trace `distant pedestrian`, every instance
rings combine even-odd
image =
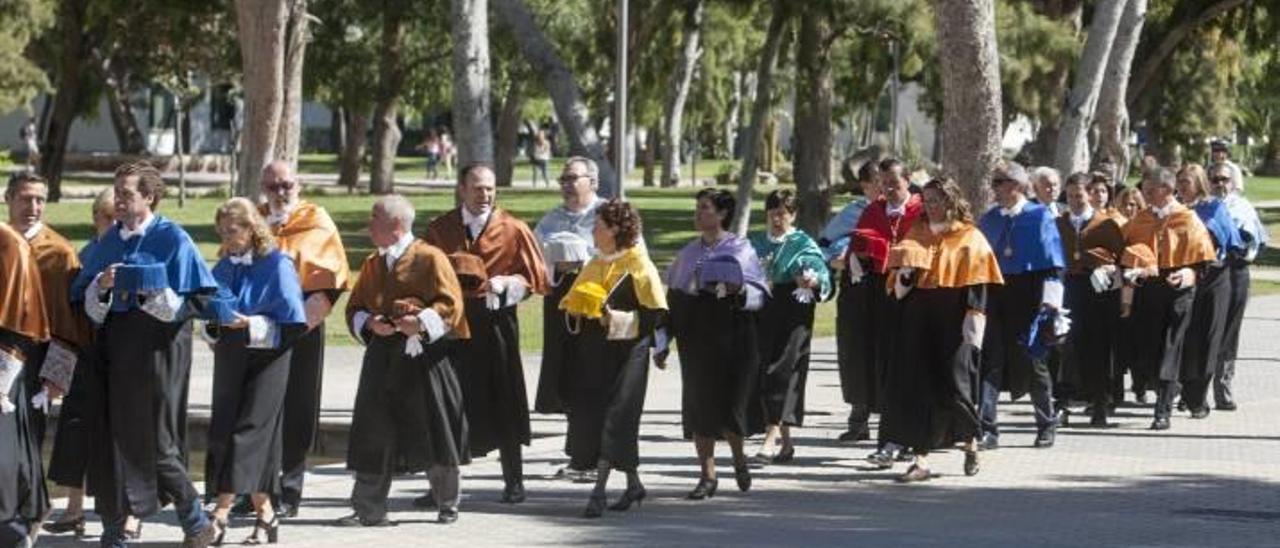
[[[27,122],[20,128],[20,138],[25,148],[27,166],[38,167],[40,159],[40,154],[38,142],[38,133],[36,123],[34,118],[29,118]]]
[[[548,165],[551,158],[551,145],[544,131],[540,129],[535,135],[529,149],[529,154],[533,168],[532,177],[532,183],[534,187],[537,187],[539,175],[549,188],[551,184],[548,174]]]

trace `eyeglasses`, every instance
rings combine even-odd
[[[269,193],[277,192],[282,190],[289,191],[293,190],[298,185],[297,181],[290,180],[286,180],[271,184],[264,185],[264,189]]]
[[[1015,179],[1002,177],[1000,178],[994,178],[991,182],[991,186],[997,187],[1009,182],[1017,182]]]
[[[558,180],[562,185],[574,183],[583,178],[588,176],[584,174],[576,174],[568,173],[561,176]]]
[[[1228,176],[1219,176],[1215,177],[1211,177],[1209,180],[1214,183],[1225,183],[1230,182],[1231,178]]]

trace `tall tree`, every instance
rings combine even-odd
[[[1104,80],[1108,83],[1102,87],[1097,109],[1098,141],[1096,155],[1109,158],[1116,171],[1111,174],[1114,181],[1122,181],[1128,174],[1130,162],[1128,136],[1130,132],[1129,115],[1124,93],[1128,86],[1133,60],[1146,18],[1148,0],[1128,0],[1110,53]]]
[[[490,64],[488,18],[488,0],[451,0],[451,10],[453,45],[453,125],[459,165],[465,166],[474,162],[492,163],[494,158],[494,146],[490,107]]]
[[[383,0],[381,41],[378,64],[379,70],[373,120],[373,147],[370,186],[371,193],[384,194],[394,192],[395,161],[397,149],[402,137],[397,121],[397,113],[406,78],[406,67],[404,59],[406,36],[406,23],[403,16],[407,0]]]
[[[311,40],[310,27],[311,16],[308,12],[308,0],[288,0],[288,15],[284,46],[282,74],[283,98],[280,121],[277,127],[273,159],[287,162],[296,167],[301,137],[301,115],[303,99],[303,74],[307,44]]]
[[[772,13],[766,35],[766,40],[759,56],[759,62],[756,72],[755,100],[752,106],[750,123],[743,135],[743,151],[740,174],[736,194],[738,204],[733,224],[733,230],[740,235],[745,235],[749,226],[752,192],[757,176],[758,150],[761,144],[768,114],[772,101],[773,83],[776,65],[791,15],[791,3],[787,0],[773,0],[772,5]]]
[[[1000,64],[994,22],[994,0],[935,0],[935,13],[938,41],[938,57],[943,99],[942,134],[942,168],[955,177],[975,210],[981,210],[990,200],[990,190],[987,181],[999,158],[1002,133],[1001,118]]]
[[[794,169],[798,200],[797,227],[813,235],[819,234],[830,212],[830,199],[828,195],[833,171],[832,155],[833,147],[832,115],[833,109],[833,92],[831,47],[836,31],[831,11],[822,9],[822,2],[806,2],[800,14],[796,53],[796,71],[797,75],[794,150]]]
[[[700,42],[704,18],[705,0],[685,0],[683,7],[682,43],[680,48],[675,74],[671,77],[668,105],[663,121],[662,141],[663,159],[661,180],[664,187],[677,186],[680,180],[681,148],[683,133],[683,116],[697,64],[702,54]]]
[[[593,124],[581,89],[574,78],[574,74],[559,55],[554,45],[541,30],[529,9],[522,0],[493,0],[492,4],[495,11],[509,29],[524,57],[551,97],[559,120],[570,141],[570,153],[589,157],[599,163],[601,194],[608,197],[616,196],[619,183],[618,175],[606,157],[603,145]]]
[[[49,0],[22,0],[6,2],[0,14],[0,111],[6,112],[25,106],[40,93],[49,89],[49,80],[38,65],[25,53],[29,44],[54,23],[55,3]]]
[[[67,0],[59,4],[54,32],[60,37],[57,56],[54,83],[57,91],[53,99],[52,111],[42,137],[40,171],[48,182],[50,201],[59,201],[61,197],[61,180],[71,127],[83,108],[86,94],[84,75],[88,71],[85,62],[91,49],[98,38],[98,34],[85,32],[88,21],[89,0]]]
[[[261,169],[273,160],[285,103],[285,85],[284,78],[287,26],[290,15],[290,0],[236,0],[238,32],[242,61],[245,104],[240,167],[235,194],[242,196],[255,195]]]
[[[1089,166],[1089,152],[1088,133],[1092,125],[1110,54],[1128,0],[1100,0],[1094,10],[1084,51],[1076,70],[1072,91],[1062,114],[1055,164],[1062,173],[1071,173],[1087,170]]]

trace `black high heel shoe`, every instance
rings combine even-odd
[[[967,450],[964,452],[965,456],[963,469],[966,476],[973,476],[978,474],[980,468],[978,458],[978,454],[976,449],[972,450]]]
[[[612,511],[627,511],[633,503],[639,507],[648,493],[642,484],[635,488],[628,487],[619,500],[608,508]]]
[[[583,518],[599,518],[603,515],[605,507],[607,501],[605,495],[602,493],[598,495],[593,493],[589,500],[587,505],[583,513]]]
[[[786,464],[793,461],[795,454],[795,446],[789,446],[776,454],[770,461],[774,464]]]
[[[734,465],[735,479],[738,487],[742,492],[746,492],[750,490],[752,482],[749,466],[745,462],[743,463]]]
[[[83,537],[85,533],[86,522],[83,514],[77,518],[73,519],[66,519],[43,524],[44,531],[50,534],[61,534],[73,531],[76,538]]]
[[[692,500],[701,500],[715,497],[718,486],[718,479],[700,479],[696,487],[688,494],[686,498]]]
[[[273,514],[272,518],[270,522],[265,522],[259,518],[256,520],[253,532],[250,537],[246,538],[242,543],[246,545],[258,545],[264,543],[259,537],[259,531],[265,532],[266,538],[266,543],[275,544],[278,542],[279,523],[279,514]]]

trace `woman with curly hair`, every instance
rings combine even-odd
[[[979,470],[977,452],[981,426],[977,404],[980,356],[985,331],[988,287],[1004,283],[993,249],[975,224],[968,204],[954,179],[934,179],[923,187],[924,222],[916,222],[903,240],[890,249],[888,266],[893,295],[902,304],[901,335],[897,340],[895,368],[889,372],[889,411],[895,419],[886,426],[886,440],[914,449],[915,461],[908,471],[897,479],[901,482],[926,481],[931,475],[927,459],[931,449],[963,443],[965,475],[975,475]]]
[[[642,219],[630,204],[614,198],[598,207],[593,233],[594,244],[599,253],[586,264],[559,306],[564,311],[568,330],[574,341],[571,351],[574,375],[570,382],[571,407],[568,450],[574,462],[595,462],[597,467],[596,483],[584,513],[589,518],[601,517],[605,507],[608,476],[614,468],[627,473],[627,487],[622,497],[608,509],[621,512],[644,499],[647,494],[638,474],[638,434],[648,380],[649,350],[653,345],[654,333],[668,309],[660,274],[639,243]]]
[[[232,198],[216,211],[216,230],[222,241],[219,260],[212,272],[220,287],[217,296],[206,306],[207,335],[213,339],[215,361],[212,408],[206,465],[206,493],[218,494],[213,516],[220,529],[215,544],[220,544],[226,531],[228,514],[237,493],[249,493],[258,518],[248,543],[277,542],[278,520],[270,502],[270,495],[279,493],[282,443],[283,402],[288,377],[292,344],[305,330],[306,322],[301,287],[292,260],[277,248],[268,226],[252,202],[243,198]],[[261,530],[267,539],[258,538]]]

